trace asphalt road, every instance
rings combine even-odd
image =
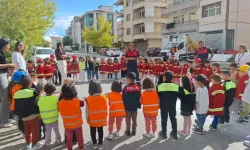
[[[238,106],[235,101],[231,110],[231,121],[229,125],[220,126],[218,131],[209,130],[209,126],[212,120],[211,116],[207,118],[205,126],[205,135],[200,135],[192,134],[186,137],[180,136],[180,139],[176,140],[170,137],[165,140],[157,136],[152,139],[147,139],[142,136],[145,127],[144,122],[144,118],[141,110],[139,110],[137,119],[138,123],[136,136],[130,137],[124,136],[123,133],[125,129],[125,120],[123,121],[122,126],[121,133],[121,137],[113,141],[104,140],[104,149],[107,150],[138,150],[136,149],[143,150],[245,150],[248,148],[243,145],[242,138],[250,133],[250,123],[240,124],[236,123],[236,117]],[[10,128],[0,128],[0,150],[25,150],[25,141],[16,129],[16,126]],[[90,150],[91,141],[89,127],[85,119],[85,108],[82,109],[84,119],[83,132],[85,147],[86,150]],[[88,84],[76,84],[79,98],[88,96]],[[183,124],[183,118],[180,114],[180,104],[178,100],[177,107],[177,116],[178,129],[181,129]],[[103,92],[110,92],[110,86],[111,81],[102,81]],[[59,122],[60,132],[62,136],[62,139],[64,139],[64,130],[61,118],[60,117]],[[50,149],[57,150],[66,150],[65,145],[54,147]],[[157,132],[160,131],[160,113],[157,122]],[[169,120],[168,125],[168,135],[171,130],[171,125]],[[107,126],[104,129],[104,135],[107,136]],[[60,90],[59,85],[57,88],[57,95]],[[54,133],[52,133],[52,141],[54,141]],[[195,118],[193,114],[192,119],[193,123]],[[77,144],[73,147],[77,150]]]

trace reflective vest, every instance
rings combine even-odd
[[[110,104],[109,112],[109,116],[112,117],[119,117],[126,116],[125,110],[122,97],[122,94],[118,92],[110,92],[109,94],[108,92],[109,106]]]
[[[58,97],[53,95],[51,96],[41,96],[39,99],[38,103],[40,114],[42,119],[45,124],[50,124],[58,121]]]
[[[14,85],[11,92],[12,92],[12,98],[10,110],[13,111],[15,110],[15,106],[14,95],[16,92],[22,88],[22,86],[18,84]]]
[[[83,123],[82,118],[82,114],[80,106],[80,100],[76,98],[72,99],[74,100],[66,100],[62,99],[59,103],[59,111],[61,115],[63,120],[64,126],[67,129],[74,129],[81,126]]]
[[[185,96],[186,95],[195,94],[195,91],[194,93],[190,93],[188,90],[184,89]]]
[[[179,85],[172,83],[163,83],[159,85],[158,88],[158,92],[164,92],[168,91],[173,92],[178,92],[179,90]]]
[[[108,116],[107,110],[108,108],[106,98],[103,94],[95,96],[90,96],[86,99],[88,106],[88,117],[87,121],[90,126],[93,127],[99,127],[106,126],[107,124],[107,114]]]
[[[78,62],[79,66],[80,71],[81,70],[85,70],[86,66],[85,65],[85,61],[80,61]]]
[[[233,88],[236,88],[236,84],[232,81],[228,81],[230,82],[224,82],[222,85],[225,89],[227,91]]]
[[[145,115],[154,117],[158,115],[159,103],[158,96],[156,91],[146,91],[141,94],[142,99],[143,111]]]

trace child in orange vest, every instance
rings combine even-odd
[[[51,64],[50,58],[46,58],[44,65],[44,75],[45,79],[47,82],[48,83],[52,83],[53,73],[54,73],[54,69]]]
[[[87,121],[90,126],[90,132],[92,141],[92,145],[91,145],[93,149],[103,149],[103,127],[107,125],[108,107],[107,103],[106,96],[102,94],[102,89],[100,83],[96,81],[92,80],[91,80],[89,84],[89,95],[86,99],[87,104],[86,109],[86,113],[87,111],[86,117]],[[98,132],[98,145],[97,143],[96,136],[96,132]]]
[[[151,79],[147,78],[143,79],[142,88],[145,90],[141,95],[140,101],[143,106],[143,110],[145,122],[146,130],[145,128],[146,132],[142,135],[145,136],[147,138],[154,138],[157,127],[157,120],[159,105],[158,95],[155,89],[154,88],[154,83]],[[152,125],[152,130],[150,128]],[[152,132],[150,133],[151,130]]]
[[[110,107],[109,110],[109,128],[108,126],[109,133],[107,137],[106,138],[110,140],[114,139],[114,136],[119,137],[120,135],[119,133],[121,128],[121,124],[123,120],[123,119],[126,115],[124,106],[121,91],[122,93],[122,83],[119,81],[113,81],[112,85],[111,86],[111,91],[113,92],[108,93],[108,98],[109,102],[108,102]],[[116,123],[116,133],[115,131],[113,135],[113,125],[115,121]]]
[[[68,150],[72,150],[73,144],[72,142],[73,138],[73,132],[75,133],[77,138],[78,144],[78,146],[80,150],[84,150],[84,144],[82,126],[83,122],[82,117],[81,107],[85,106],[83,101],[78,99],[77,96],[77,92],[75,87],[74,84],[70,83],[66,83],[68,84],[64,84],[61,91],[61,96],[63,99],[58,103],[59,111],[62,117],[66,135],[67,140],[66,141],[67,148]]]

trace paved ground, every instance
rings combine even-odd
[[[242,124],[236,123],[236,111],[238,107],[236,103],[233,104],[231,122],[229,125],[220,126],[218,131],[213,131],[208,128],[211,121],[211,117],[207,117],[205,128],[205,135],[200,135],[192,134],[187,137],[180,136],[180,140],[175,140],[171,137],[165,140],[157,136],[156,138],[150,140],[143,138],[142,134],[143,134],[145,128],[143,115],[141,110],[139,110],[137,121],[138,121],[137,134],[136,136],[132,137],[123,136],[125,125],[125,121],[123,121],[121,133],[121,137],[113,141],[109,141],[105,139],[104,143],[105,147],[105,150],[127,150],[129,149],[134,150],[138,149],[143,150],[185,150],[227,150],[245,150],[248,148],[244,146],[243,147],[242,138],[250,133],[250,123]],[[0,129],[0,150],[24,150],[24,141],[22,137],[18,132],[15,127],[7,129]],[[83,126],[84,139],[86,150],[90,150],[92,148],[90,146],[91,142],[89,128],[88,123],[87,125],[86,120]],[[80,85],[76,85],[78,92],[79,98],[88,96],[88,84],[82,84]],[[180,115],[180,105],[178,102],[177,107],[177,114],[178,128],[180,129],[183,123],[183,119]],[[110,81],[108,82],[103,82],[102,87],[104,92],[108,92],[110,89]],[[60,128],[60,132],[63,138],[64,131],[62,122],[61,117],[59,121]],[[58,150],[66,150],[65,144],[51,149]],[[160,129],[160,117],[158,117],[158,132]],[[168,131],[171,132],[171,125],[169,121],[168,126]],[[107,127],[105,127],[105,135],[107,135]],[[85,112],[83,107],[83,117],[85,121],[84,111]],[[77,150],[77,144],[73,147]],[[57,91],[61,90],[59,86]],[[193,116],[193,122],[196,117]]]

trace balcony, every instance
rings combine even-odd
[[[112,5],[121,6],[119,5],[124,5],[124,0],[118,0]]]
[[[117,23],[117,29],[123,29],[123,20],[119,21]]]
[[[167,23],[167,19],[163,18],[148,17],[143,17],[141,18],[134,18],[133,23],[133,25],[141,24],[147,22],[163,23]]]
[[[142,33],[140,34],[134,34],[133,36],[133,40],[144,39],[144,40],[149,39],[160,39],[161,38],[161,34],[159,33]]]
[[[162,29],[162,33],[166,33],[181,32],[195,31],[198,32],[199,24],[198,25],[198,20],[190,20],[192,21],[188,21],[176,23],[171,23],[165,24],[165,25]],[[168,29],[167,27],[168,25]]]
[[[179,1],[175,3],[168,5],[166,9],[161,10],[161,15],[166,15],[168,14],[177,12],[185,9],[194,8],[198,8],[199,6],[199,1],[201,0],[181,0],[183,1]]]
[[[124,17],[124,13],[123,12],[125,11],[121,10],[117,10],[115,11],[117,18],[120,17]]]
[[[166,7],[166,3],[163,1],[157,1],[149,0],[151,1],[147,0],[138,0],[134,2],[133,3],[133,10],[138,9],[144,7],[152,6],[151,7],[153,6],[156,7]]]

